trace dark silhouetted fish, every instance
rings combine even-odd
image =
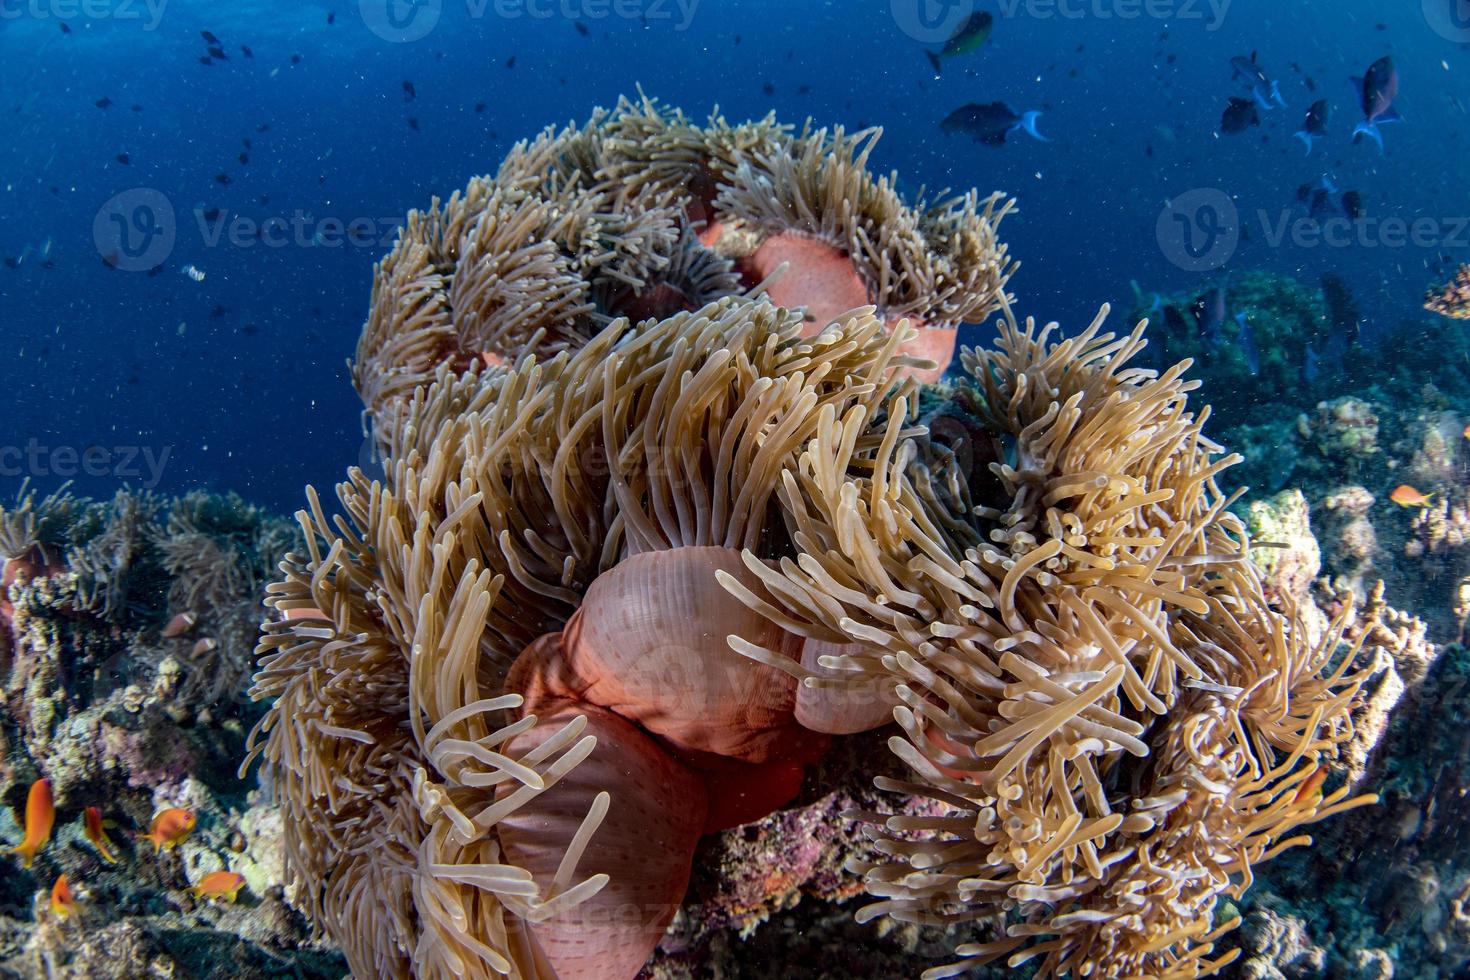
[[[249,157],[248,153],[243,152],[238,155],[237,159],[241,165],[249,165]]]
[[[407,124],[410,128],[416,132],[420,131],[420,125],[418,119],[415,117],[408,117]]]
[[[1168,329],[1177,336],[1183,336],[1187,330],[1187,324],[1182,313],[1175,307],[1171,305],[1163,306],[1163,320]]]
[[[996,101],[988,104],[969,103],[953,111],[940,122],[940,129],[947,134],[962,133],[987,146],[1002,146],[1007,137],[1018,130],[1022,130],[1039,141],[1048,141],[1035,127],[1042,112],[1033,110],[1018,115],[1003,102]]]
[[[300,64],[302,60],[302,56],[298,53],[294,53],[289,56],[290,64],[294,66]]]
[[[1222,283],[1194,300],[1191,306],[1201,336],[1208,346],[1214,347],[1219,342],[1223,325],[1228,317],[1227,286]]]
[[[72,33],[72,30],[69,25],[62,21],[59,25],[61,31],[64,35],[68,35]]]
[[[94,106],[100,109],[108,109],[113,103],[109,97],[104,96],[94,102]]]
[[[222,47],[215,46],[208,49],[208,53],[210,57],[216,60],[228,60],[228,57]]]
[[[241,52],[244,57],[248,59],[253,59],[253,51],[248,45],[241,45]]]
[[[1344,212],[1348,218],[1355,221],[1363,216],[1363,205],[1361,193],[1353,189],[1342,194],[1341,203]]]
[[[1362,322],[1361,312],[1346,281],[1339,275],[1329,272],[1321,277],[1321,287],[1332,335],[1343,338],[1345,347],[1350,346],[1358,341]]]
[[[505,61],[505,68],[508,70],[514,69],[518,58],[513,54]]]
[[[1245,78],[1251,86],[1252,99],[1263,109],[1269,110],[1276,106],[1285,107],[1286,103],[1280,94],[1278,81],[1271,80],[1257,60],[1257,53],[1253,51],[1250,57],[1236,56],[1231,59],[1231,65],[1234,71],[1232,77],[1236,79]]]
[[[1305,144],[1307,155],[1310,155],[1315,137],[1326,135],[1326,127],[1329,111],[1327,100],[1319,99],[1310,106],[1304,118],[1302,129],[1293,134]]]
[[[1325,214],[1333,213],[1337,210],[1328,189],[1318,188],[1312,191],[1309,209],[1310,217],[1318,218]]]
[[[328,11],[326,21],[329,26],[334,25],[335,23],[336,16],[334,11]]]
[[[578,34],[584,37],[589,36],[590,32],[586,25],[579,20],[574,22],[574,27]]]
[[[941,58],[971,53],[980,49],[986,43],[992,32],[994,23],[992,14],[986,11],[977,11],[970,14],[957,28],[938,53],[926,52],[926,57],[930,60],[936,75],[941,74]]]
[[[213,64],[213,60],[207,55],[205,56],[200,56],[198,60],[203,65],[208,66]]]
[[[130,165],[130,156],[126,153],[118,153],[115,158],[117,162],[123,165]]]
[[[486,103],[482,102],[478,102],[473,106],[473,111],[478,114],[483,113],[486,108]]]
[[[1261,370],[1261,358],[1259,348],[1254,337],[1254,333],[1246,314],[1242,312],[1236,315],[1235,320],[1239,328],[1237,343],[1243,359],[1250,375],[1254,377],[1259,375]]]
[[[207,45],[218,46],[222,43],[214,34],[206,30],[200,32],[201,36]]]
[[[1355,127],[1353,135],[1355,143],[1358,138],[1365,135],[1370,137],[1378,144],[1380,151],[1384,151],[1384,142],[1378,126],[1385,123],[1402,121],[1400,117],[1393,108],[1393,103],[1398,93],[1399,81],[1395,64],[1391,56],[1384,56],[1373,63],[1364,76],[1352,78],[1354,87],[1358,92],[1364,120]]]
[[[1221,117],[1221,131],[1228,134],[1240,133],[1252,126],[1260,126],[1260,120],[1256,103],[1251,100],[1234,97],[1230,97],[1229,102]]]
[[[232,183],[232,179],[228,174],[220,173],[215,176],[215,181],[222,185],[227,185]]]
[[[404,98],[406,102],[410,102],[416,99],[416,90],[414,84],[408,80],[402,82],[402,87],[404,94]]]

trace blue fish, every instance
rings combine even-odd
[[[1008,136],[1022,130],[1038,141],[1049,142],[1037,129],[1037,121],[1042,113],[1035,110],[1017,114],[1004,103],[998,101],[986,104],[969,103],[951,112],[940,124],[940,129],[948,135],[958,132],[967,134],[974,140],[988,146],[1002,146]]]
[[[1361,136],[1368,136],[1376,142],[1381,152],[1385,149],[1379,126],[1391,122],[1398,122],[1402,119],[1393,108],[1393,103],[1398,93],[1399,81],[1395,64],[1391,56],[1384,56],[1373,63],[1363,77],[1353,77],[1352,82],[1359,95],[1364,120],[1355,127],[1353,135],[1355,143]]]
[[[1190,308],[1197,322],[1201,336],[1209,347],[1214,348],[1219,342],[1223,325],[1229,317],[1226,288],[1226,284],[1222,283],[1196,299]]]
[[[1239,328],[1238,344],[1250,375],[1254,377],[1259,375],[1261,370],[1261,357],[1254,335],[1246,314],[1243,312],[1236,315],[1234,319]]]
[[[1277,106],[1285,107],[1286,103],[1280,93],[1278,81],[1270,79],[1257,60],[1257,54],[1254,50],[1248,59],[1243,56],[1236,56],[1231,59],[1233,71],[1233,79],[1245,78],[1250,83],[1252,97],[1262,110],[1269,110]]]
[[[1306,154],[1310,156],[1315,138],[1326,134],[1326,125],[1329,112],[1329,107],[1326,99],[1319,99],[1310,106],[1305,116],[1302,128],[1293,135],[1305,144]]]

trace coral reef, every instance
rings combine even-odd
[[[310,941],[303,919],[283,903],[281,868],[268,869],[269,840],[258,838],[249,858],[239,828],[267,819],[271,811],[233,772],[257,709],[243,699],[259,619],[254,589],[295,538],[291,526],[233,498],[194,494],[175,500],[124,491],[105,504],[56,493],[43,499],[24,489],[15,506],[0,510],[7,567],[4,633],[10,643],[0,666],[4,703],[0,723],[0,836],[12,846],[22,838],[21,811],[36,780],[47,780],[55,829],[27,870],[14,857],[0,899],[0,972],[17,976],[116,977],[205,975],[226,961],[242,976],[340,976],[340,957]],[[133,835],[146,830],[156,811],[181,805],[198,815],[198,829],[178,847],[156,855]],[[187,891],[202,875],[228,866],[250,869],[249,892],[235,905],[201,904]],[[53,882],[64,875],[70,884],[77,910],[63,922],[48,903]],[[236,660],[198,667],[188,657],[205,634]],[[197,614],[189,631],[169,638],[167,625],[186,599]],[[106,853],[83,831],[83,814],[95,806]]]
[[[1425,295],[1424,309],[1452,319],[1470,319],[1470,265],[1461,265],[1449,282],[1438,288],[1429,290]]]
[[[1335,325],[1329,290],[1317,291],[1285,276],[1255,270],[1200,284],[1195,292],[1157,295],[1147,304],[1139,294],[1133,317],[1150,319],[1152,340],[1160,346],[1151,360],[1161,367],[1187,357],[1193,360],[1208,399],[1211,392],[1251,393],[1248,397],[1215,398],[1211,401],[1220,427],[1268,423],[1311,405],[1314,394],[1329,391],[1329,376],[1337,380],[1353,339]],[[1217,291],[1222,294],[1219,310],[1209,311]]]

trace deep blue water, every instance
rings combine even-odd
[[[916,0],[845,3],[703,0],[687,12],[664,0],[624,0],[619,8],[645,17],[593,16],[614,6],[594,0],[540,3],[544,18],[477,0],[445,0],[439,24],[422,40],[392,44],[369,29],[357,2],[223,3],[171,0],[154,13],[140,3],[96,0],[0,0],[0,256],[18,260],[0,268],[1,495],[8,498],[24,473],[54,487],[72,449],[121,450],[76,484],[95,496],[155,480],[144,456],[117,473],[132,446],[148,450],[161,490],[230,489],[283,510],[299,506],[302,484],[331,485],[360,455],[359,403],[344,371],[367,308],[371,271],[403,214],[493,168],[510,144],[550,124],[579,121],[637,87],[702,119],[715,104],[732,120],[775,111],[787,121],[883,126],[876,165],[900,172],[903,187],[1002,189],[1019,196],[1021,209],[1002,229],[1022,268],[1012,283],[1022,312],[1081,327],[1104,300],[1128,305],[1130,279],[1150,290],[1190,289],[1208,277],[1173,265],[1154,232],[1164,203],[1197,188],[1225,192],[1250,230],[1226,268],[1265,268],[1315,282],[1329,269],[1351,281],[1371,334],[1416,316],[1434,254],[1470,257],[1466,138],[1470,50],[1417,2],[1235,0],[1218,13],[1192,0],[1154,0],[1167,19],[1148,16],[1141,0],[1078,0],[1061,16],[1053,3],[986,0],[997,26],[983,52],[947,61],[939,79],[910,33]],[[1297,187],[1326,175],[1361,194],[1374,220],[1432,218],[1434,231],[1423,247],[1374,241],[1340,247],[1274,243],[1261,227],[1291,213]],[[141,188],[160,193],[177,214],[176,238],[157,276],[108,268],[94,243],[94,218],[113,196]],[[937,123],[961,103],[995,101],[1042,111],[1043,144],[1019,135],[997,149],[941,134]],[[1385,128],[1386,152],[1348,138],[1359,113],[1348,79],[1387,53],[1398,61],[1402,124]],[[1231,79],[1230,57],[1255,50],[1289,103],[1240,136],[1219,134],[1221,108],[1245,87]],[[192,211],[302,223],[280,247],[207,240]],[[1331,100],[1331,131],[1309,158],[1292,135],[1311,100]],[[368,243],[327,247],[310,240],[328,218],[374,222]],[[229,60],[203,66],[202,30],[218,36]]]

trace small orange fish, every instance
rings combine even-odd
[[[1311,796],[1315,793],[1320,795],[1320,790],[1328,775],[1328,770],[1319,765],[1314,768],[1312,772],[1299,786],[1294,798],[1294,802],[1299,802]]]
[[[197,818],[193,812],[180,808],[166,808],[158,813],[153,819],[149,832],[138,837],[154,842],[155,853],[162,849],[170,849],[186,839],[196,826]]]
[[[162,638],[173,638],[183,635],[193,628],[197,621],[197,614],[191,611],[186,611],[172,617],[161,632]]]
[[[77,904],[65,874],[61,874],[56,880],[51,891],[50,908],[53,914],[62,919],[69,917],[78,911]]]
[[[1395,488],[1390,495],[1390,500],[1402,507],[1415,507],[1426,508],[1432,504],[1433,493],[1426,495],[1409,485],[1403,484]]]
[[[100,809],[94,806],[85,807],[83,820],[85,835],[92,843],[105,862],[110,863],[117,863],[117,858],[112,843],[105,833],[103,819]]]
[[[1468,439],[1470,439],[1470,425],[1467,425],[1463,431],[1463,436]]]
[[[37,779],[31,786],[28,795],[25,819],[25,835],[21,843],[12,850],[21,855],[24,868],[30,868],[37,853],[44,849],[50,838],[55,819],[55,814],[50,779]]]
[[[239,873],[228,871],[217,871],[206,875],[190,890],[197,897],[207,899],[222,899],[233,904],[245,883],[244,877]]]

